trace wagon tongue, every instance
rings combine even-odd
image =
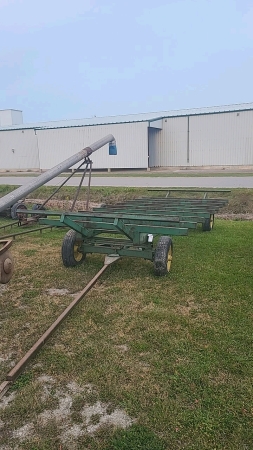
[[[113,263],[120,258],[120,255],[110,254],[112,255],[107,255],[105,256],[104,265],[109,265]]]

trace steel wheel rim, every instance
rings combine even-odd
[[[78,244],[75,244],[74,247],[74,257],[75,261],[80,262],[82,260],[83,254],[79,251],[79,247]]]
[[[167,264],[167,268],[168,272],[170,271],[172,260],[172,247],[170,247],[168,254]]]

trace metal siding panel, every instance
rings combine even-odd
[[[213,115],[190,117],[190,166],[223,165],[253,165],[253,111],[238,112],[226,113],[217,115]]]
[[[12,121],[11,112],[10,110],[1,110],[0,113],[0,127],[10,126],[12,125]]]
[[[16,130],[12,131],[0,131],[0,157],[1,163],[0,170],[24,170],[39,169],[39,159],[37,141],[37,137],[35,134],[34,130]]]
[[[161,119],[157,120],[154,120],[150,121],[150,128],[162,129],[163,125],[163,120]]]
[[[11,110],[12,125],[19,125],[23,124],[23,118],[22,111],[15,110]]]
[[[148,135],[147,131],[148,125],[147,121],[142,123],[136,123],[92,126],[45,130],[37,130],[41,169],[45,170],[54,166],[80,150],[105,136],[110,133],[114,135],[117,143],[117,148],[118,152],[117,156],[110,156],[108,150],[107,146],[100,149],[92,155],[93,165],[94,169],[139,168],[148,168]]]
[[[148,131],[148,135],[149,143],[148,141],[149,153],[149,167],[155,167],[156,163],[157,153],[157,140],[158,142],[157,135],[162,131],[157,129],[151,128],[149,128]]]
[[[187,117],[180,117],[176,118],[163,119],[163,128],[160,133],[156,135],[157,142],[156,145],[156,149],[157,151],[155,156],[154,167],[161,167],[178,166],[187,165]]]

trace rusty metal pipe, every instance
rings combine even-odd
[[[36,342],[24,356],[6,376],[6,381],[10,381],[13,382],[24,368],[30,360],[39,350],[44,344],[56,329],[69,314],[72,310],[90,290],[105,271],[108,267],[108,264],[105,264],[86,286],[75,298],[70,304],[55,321]]]

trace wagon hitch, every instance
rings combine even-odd
[[[112,255],[107,255],[105,256],[104,265],[107,266],[113,263],[120,258],[120,255],[114,254],[110,254]]]
[[[13,263],[13,259],[10,251],[9,250],[12,244],[12,240],[0,240],[0,284],[5,284],[9,282],[13,274],[14,265]]]

